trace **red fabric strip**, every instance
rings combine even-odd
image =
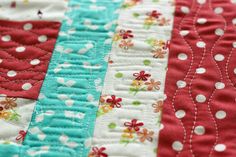
[[[33,99],[37,99],[38,95],[48,67],[49,61],[51,57],[57,37],[60,26],[59,22],[36,21],[32,21],[16,22],[10,21],[0,20],[0,93],[9,97],[17,97]]]
[[[236,156],[236,105],[235,101],[236,93],[236,32],[235,28],[236,20],[236,1],[232,0],[176,0],[176,7],[175,20],[170,49],[169,62],[167,75],[165,92],[167,96],[164,106],[162,122],[164,126],[160,133],[158,151],[158,157],[232,157]]]

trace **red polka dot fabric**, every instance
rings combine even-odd
[[[236,105],[235,101],[236,95],[236,27],[236,0],[177,0],[174,26],[170,50],[168,70],[167,74],[165,91],[167,98],[164,105],[162,122],[164,127],[161,131],[159,136],[158,157],[232,157],[236,156]]]
[[[44,79],[56,40],[60,26],[59,22],[33,21],[16,22],[10,21],[0,20],[0,94],[10,97],[17,97],[33,99],[37,99],[42,83]]]

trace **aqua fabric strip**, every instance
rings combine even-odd
[[[3,157],[21,157],[36,156],[45,157],[86,157],[90,148],[85,146],[93,134],[98,102],[103,83],[103,80],[106,72],[108,59],[108,53],[111,48],[110,38],[115,29],[116,20],[118,15],[116,13],[121,4],[121,0],[105,0],[101,1],[81,0],[71,0],[69,3],[69,8],[67,12],[67,16],[62,25],[60,33],[50,64],[39,98],[37,102],[28,133],[22,146],[4,145],[0,145],[0,154],[9,154]]]

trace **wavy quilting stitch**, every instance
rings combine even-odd
[[[234,35],[235,31],[235,15],[233,11],[236,5],[234,1],[224,0],[226,1],[213,1],[209,0],[205,1],[191,1],[179,0],[176,4],[175,22],[173,34],[173,38],[171,42],[168,70],[167,75],[165,92],[167,96],[163,111],[163,124],[164,128],[160,133],[160,139],[158,156],[176,156],[180,157],[191,156],[206,156],[210,157],[227,156],[235,156],[234,146],[235,140],[233,119],[235,118],[234,114],[233,104],[235,104],[235,86],[230,78],[234,78],[235,74],[235,64],[230,62],[235,45],[235,39]],[[175,128],[175,133],[171,132]]]

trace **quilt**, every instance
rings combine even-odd
[[[0,0],[0,157],[232,157],[236,156],[236,58],[235,54],[236,42],[236,0],[49,0]]]

